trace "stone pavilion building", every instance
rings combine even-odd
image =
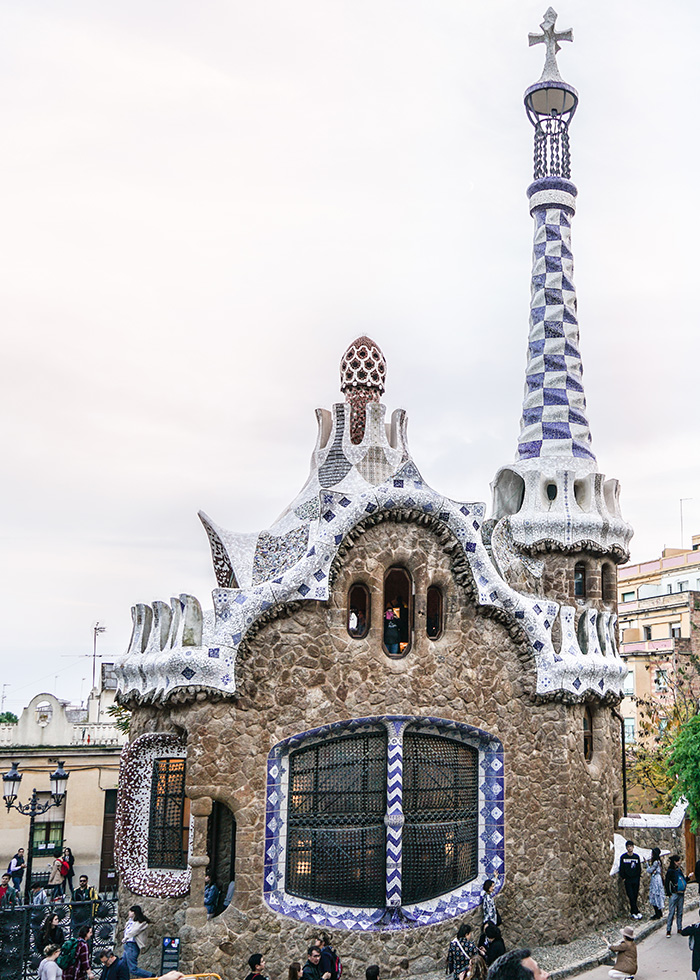
[[[609,876],[609,847],[621,809],[619,705],[626,671],[616,643],[616,566],[627,559],[631,530],[620,515],[618,483],[600,473],[592,447],[582,380],[570,234],[577,192],[570,178],[568,127],[579,97],[559,76],[554,53],[571,32],[556,33],[551,7],[534,42],[546,44],[545,71],[526,93],[526,109],[535,129],[535,179],[528,189],[534,243],[525,393],[516,460],[495,474],[490,514],[483,503],[448,499],[425,482],[408,446],[406,412],[396,409],[388,420],[383,402],[387,365],[377,345],[364,335],[351,344],[341,360],[341,402],[317,413],[318,433],[308,481],[273,525],[257,534],[234,534],[202,514],[218,583],[207,611],[192,594],[135,606],[130,647],[120,667],[120,700],[132,710],[131,740],[123,756],[117,824],[122,906],[138,901],[166,935],[180,935],[183,967],[239,977],[252,950],[265,952],[271,974],[280,977],[322,928],[332,932],[351,976],[375,961],[388,976],[430,967],[462,920],[481,925],[480,894],[484,880],[494,877],[508,944],[564,941],[604,920],[618,907],[617,885]],[[207,867],[229,900],[208,922],[202,900]]]

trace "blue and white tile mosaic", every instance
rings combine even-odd
[[[429,925],[466,913],[479,905],[482,882],[496,871],[504,875],[504,756],[502,743],[489,733],[454,721],[416,716],[378,716],[334,723],[296,735],[274,746],[268,757],[265,856],[263,898],[272,910],[297,920],[320,926],[363,931],[396,930]],[[290,752],[312,741],[316,742],[350,732],[375,731],[383,727],[388,730],[387,819],[386,906],[378,909],[326,905],[287,894],[284,887],[286,868],[286,820],[288,789],[288,758]],[[401,777],[402,733],[409,726],[462,741],[479,750],[479,848],[477,877],[460,888],[432,900],[405,906],[401,902],[401,819],[394,819],[402,814],[402,781]],[[502,876],[496,890],[504,886]]]

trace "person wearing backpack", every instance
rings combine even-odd
[[[331,944],[331,936],[324,931],[321,935],[321,958],[319,964],[319,968],[322,974],[327,972],[330,973],[330,980],[340,980],[342,969],[342,964],[335,950]]]
[[[691,968],[696,977],[700,978],[700,922],[699,922],[679,930],[680,934],[689,937],[689,945],[692,955]]]
[[[80,928],[77,939],[71,939],[64,943],[58,958],[57,962],[63,971],[63,980],[94,980],[95,975],[90,967],[89,942],[92,936],[92,926],[86,924]]]
[[[683,910],[686,885],[686,879],[680,867],[681,857],[676,854],[670,857],[670,862],[665,881],[665,890],[669,898],[669,908],[667,922],[666,937],[670,938],[674,915],[676,919],[677,930],[680,934],[682,927]]]

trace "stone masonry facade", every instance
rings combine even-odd
[[[289,605],[245,640],[236,667],[239,685],[235,698],[211,698],[200,692],[189,701],[137,706],[133,714],[131,740],[146,732],[181,732],[187,743],[187,787],[194,827],[190,897],[165,901],[122,891],[122,909],[137,901],[155,921],[153,939],[179,931],[184,942],[182,968],[195,971],[212,970],[227,978],[239,977],[251,952],[264,952],[271,976],[283,976],[290,961],[305,958],[305,948],[318,931],[313,925],[273,913],[263,900],[267,757],[272,746],[291,736],[334,722],[372,716],[404,714],[457,721],[486,731],[503,743],[505,774],[504,886],[498,898],[507,945],[563,942],[609,918],[619,907],[618,883],[608,875],[615,811],[619,812],[619,723],[609,705],[592,701],[593,756],[586,762],[583,741],[584,704],[535,699],[536,672],[526,647],[472,601],[468,582],[455,576],[453,542],[424,525],[387,521],[361,528],[336,562],[330,601]],[[441,957],[459,922],[449,920],[423,928],[363,932],[332,930],[349,975],[359,975],[369,962],[379,962],[386,976],[412,972]],[[236,818],[236,886],[232,906],[208,923],[199,895],[203,896],[208,818],[214,799],[229,806]],[[384,572],[398,565],[409,571],[415,586],[414,636],[410,652],[403,659],[390,659],[381,648]],[[352,638],[347,631],[347,594],[354,583],[365,583],[372,599],[370,629],[363,639]],[[553,598],[570,600],[570,575],[577,556],[546,556],[549,590]],[[439,585],[444,597],[444,630],[437,640],[426,637],[425,596],[430,585]],[[481,913],[478,908],[462,918],[480,929]],[[595,594],[595,570],[591,568],[591,593]]]

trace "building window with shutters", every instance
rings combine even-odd
[[[465,725],[433,719],[392,716],[337,723],[296,736],[274,747],[268,761],[264,898],[272,910],[300,920],[355,929],[424,925],[467,912],[479,904],[482,880],[503,869],[503,753],[501,744],[486,733]]]

